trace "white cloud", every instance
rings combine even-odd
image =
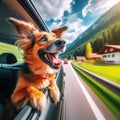
[[[38,9],[40,12],[42,16],[45,20],[50,20],[51,18],[54,19],[61,19],[63,17],[64,13],[64,11],[72,12],[71,11],[71,4],[72,0],[38,0],[37,2],[36,0],[36,4],[38,8]]]
[[[64,35],[64,37],[67,41],[69,44],[69,42],[73,42],[73,40],[75,40],[78,36],[79,35],[83,32],[89,27],[87,26],[83,26],[82,24],[83,20],[79,18],[78,18],[76,14],[72,14],[74,15],[69,16],[68,20],[66,24],[67,27],[68,25],[68,30],[67,31]]]
[[[83,32],[88,28],[86,26],[82,26],[82,24],[80,28],[82,28],[74,31],[75,32],[65,32],[65,34],[63,36],[67,43],[71,43],[72,42]]]
[[[82,13],[83,17],[84,17],[89,13],[93,14],[91,15],[95,15],[97,14],[95,13],[100,14],[104,13],[118,2],[120,1],[120,0],[89,0],[87,5],[83,8]]]
[[[65,26],[68,26],[68,30],[63,34],[64,39],[68,42],[67,43],[73,42],[78,36],[79,35],[83,32],[89,27],[87,26],[83,26],[82,24],[83,20],[77,17],[77,14],[71,14],[73,15],[69,15],[67,18],[68,20],[65,24]],[[63,23],[62,19],[59,23],[59,24],[55,22],[52,23],[51,28],[52,29],[57,28],[63,24]]]
[[[54,23],[53,21],[50,27],[51,29],[52,30],[59,27],[63,25],[63,20],[62,18],[59,22],[59,23],[55,21]]]
[[[52,30],[57,28],[61,25],[56,22],[53,22],[50,27],[51,31]]]
[[[71,3],[74,4],[75,4],[75,1],[71,0],[37,0],[36,3],[38,9],[44,19],[44,20],[49,21],[50,19],[54,19],[55,23],[54,21],[51,26],[50,25],[51,29],[52,29],[56,28],[60,26],[63,26],[63,23],[66,25],[68,26],[68,30],[65,33],[63,37],[67,40],[68,44],[69,42],[73,42],[73,40],[84,31],[86,30],[88,26],[83,26],[82,24],[83,20],[77,17],[77,14],[74,14],[70,15],[72,11],[71,8]],[[65,23],[64,18],[64,13],[66,10],[69,14],[66,19],[68,20],[65,24],[64,21]],[[59,20],[59,23],[55,21]]]

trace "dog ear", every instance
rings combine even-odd
[[[23,35],[21,36],[29,39],[31,39],[33,34],[34,29],[35,31],[36,29],[32,23],[30,23],[20,20],[18,20],[14,18],[9,18],[9,21],[16,26],[17,30],[20,35]]]
[[[16,45],[20,48],[24,50],[24,51],[30,48],[31,48],[31,41],[29,39],[23,38],[24,39],[20,39],[15,42],[15,46]]]
[[[58,38],[61,38],[64,31],[65,31],[69,28],[66,26],[63,27],[52,30],[54,31],[51,32],[55,33]]]

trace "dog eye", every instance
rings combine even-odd
[[[41,37],[39,40],[40,42],[44,42],[48,41],[47,37],[45,36]]]

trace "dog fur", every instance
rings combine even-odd
[[[58,102],[60,98],[60,94],[59,89],[56,83],[55,78],[57,72],[61,64],[57,57],[59,52],[63,50],[65,46],[65,42],[62,38],[63,31],[64,32],[67,28],[66,26],[61,28],[56,29],[49,33],[47,32],[37,30],[33,24],[23,21],[18,20],[13,18],[9,18],[9,21],[16,26],[17,32],[21,35],[21,39],[17,40],[15,44],[17,44],[19,48],[23,49],[24,53],[23,57],[24,57],[25,64],[21,69],[19,72],[18,76],[18,80],[14,91],[11,97],[11,100],[13,104],[18,110],[21,109],[29,100],[33,107],[42,112],[45,108],[47,100],[46,97],[42,91],[42,89],[49,87],[50,96],[56,104]],[[47,61],[42,60],[41,53],[41,49],[44,54],[49,56],[51,60],[45,60]],[[51,61],[54,63],[55,61],[55,65],[50,64]],[[42,57],[46,59],[45,56]],[[54,59],[54,62],[52,60]]]

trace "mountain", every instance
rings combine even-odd
[[[66,54],[69,54],[73,52],[73,50],[81,46],[87,42],[91,41],[89,40],[91,39],[96,35],[110,26],[118,21],[120,21],[120,2],[118,3],[113,7],[109,10],[103,15],[90,27],[84,32],[75,39],[74,42],[73,42],[67,46],[66,52],[65,52],[62,54],[60,55],[64,57]]]

